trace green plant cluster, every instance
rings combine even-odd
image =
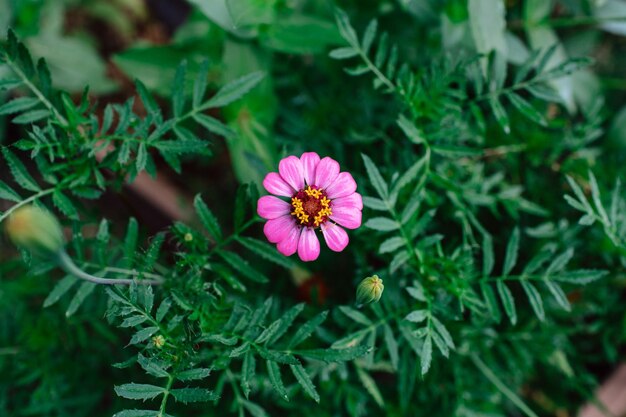
[[[16,249],[3,236],[0,263],[0,416],[181,416],[506,416],[573,415],[584,402],[597,402],[593,391],[624,356],[626,341],[626,193],[622,185],[626,150],[623,68],[626,60],[616,51],[626,34],[626,8],[620,0],[592,1],[409,0],[391,1],[189,1],[190,13],[165,46],[138,43],[107,57],[133,84],[107,77],[104,59],[83,34],[63,33],[63,18],[71,11],[114,28],[124,39],[134,37],[135,23],[124,14],[141,2],[0,2],[0,28],[12,26],[0,47],[0,227],[23,206],[36,205],[54,212],[66,229],[66,252],[80,270],[97,277],[132,280],[132,285],[100,285],[59,269],[56,260]],[[314,264],[283,256],[265,240],[256,207],[265,173],[276,170],[281,157],[306,151],[332,156],[355,177],[364,205],[362,228],[350,232],[350,244],[343,253],[325,252]],[[150,223],[151,207],[120,214],[106,202],[125,200],[129,187],[145,177],[170,177],[193,198],[190,217],[159,228]],[[359,296],[373,302],[361,306],[354,297],[361,280],[374,275],[384,280],[384,292]],[[82,61],[61,47],[78,48],[89,76],[80,84],[66,73]]]

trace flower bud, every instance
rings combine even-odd
[[[49,256],[57,254],[63,250],[64,240],[61,227],[55,216],[46,210],[32,206],[25,206],[18,209],[8,217],[6,228],[6,232],[15,245],[28,250],[35,254],[43,256]]]
[[[362,305],[368,304],[374,302],[378,302],[382,295],[384,288],[383,281],[377,275],[373,275],[373,276],[363,279],[357,288],[356,294],[356,298],[357,304]]]
[[[161,348],[165,345],[165,340],[164,336],[160,335],[155,335],[157,336],[153,336],[152,339],[153,344],[155,347],[160,349]]]

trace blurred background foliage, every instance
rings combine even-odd
[[[56,88],[68,91],[77,103],[87,84],[95,115],[101,117],[107,104],[121,102],[135,94],[134,79],[139,79],[166,109],[179,63],[187,61],[185,92],[192,93],[193,83],[207,61],[206,77],[212,91],[240,77],[260,70],[267,76],[245,97],[214,113],[236,134],[212,142],[212,155],[182,154],[182,176],[157,159],[158,170],[186,195],[201,193],[222,223],[231,225],[238,184],[259,184],[267,172],[276,169],[280,157],[312,150],[334,158],[355,175],[361,194],[373,197],[377,188],[360,155],[368,154],[391,187],[428,150],[430,167],[427,183],[399,191],[397,214],[406,210],[416,233],[415,248],[423,263],[415,275],[385,228],[375,222],[353,233],[351,245],[343,254],[323,252],[319,262],[288,273],[264,264],[259,266],[272,280],[267,287],[251,290],[250,300],[260,301],[273,294],[282,309],[304,300],[314,313],[331,308],[333,325],[317,330],[316,337],[327,344],[376,343],[377,355],[354,362],[314,368],[321,403],[283,402],[269,392],[267,380],[254,386],[264,409],[224,403],[180,408],[177,415],[312,415],[469,416],[538,415],[572,416],[624,357],[626,337],[624,254],[626,188],[614,188],[618,177],[626,181],[626,1],[620,0],[195,0],[0,0],[0,35],[12,28],[36,58],[45,58]],[[130,403],[115,396],[112,387],[126,381],[145,382],[143,372],[128,366],[130,330],[113,328],[103,315],[110,303],[104,294],[85,294],[41,308],[60,274],[26,266],[4,240],[0,254],[0,416],[110,416]],[[567,288],[562,298],[545,296],[546,321],[537,319],[539,308],[525,300],[525,288],[512,288],[517,302],[516,321],[505,304],[501,309],[516,325],[475,316],[469,301],[454,292],[479,279],[487,254],[496,252],[495,268],[500,270],[516,226],[521,230],[519,264],[524,266],[538,253],[574,249],[570,262],[577,267],[610,270],[608,276],[584,287]],[[406,287],[425,285],[436,296],[434,311],[451,331],[458,353],[445,360],[437,352],[426,376],[399,319],[393,334],[404,334],[398,358],[387,357],[393,345],[386,329],[376,330],[387,313],[407,308]],[[111,220],[111,236],[123,236],[128,217],[138,217],[143,236],[153,236],[172,221],[125,187],[108,188],[100,200],[83,206],[93,222],[74,226],[73,235],[96,236],[100,216]],[[360,39],[373,18],[397,52],[398,67],[405,64],[409,75],[387,76],[358,61],[368,55],[363,41],[351,46],[336,18],[336,6],[344,10]],[[380,307],[365,310],[369,318],[347,319],[336,306],[352,303],[356,283],[375,272],[384,279],[386,288]],[[594,172],[604,205],[618,200],[616,224],[587,227],[600,209],[567,205],[562,194],[574,194],[566,176],[580,184],[583,197],[595,195],[589,171]],[[536,89],[529,80],[551,70],[583,56],[594,59],[556,77],[546,77]],[[0,145],[12,146],[24,133],[6,117],[0,117]],[[522,409],[505,386],[513,387],[533,410]],[[215,323],[198,309],[193,318],[209,329]],[[363,220],[377,217],[376,201],[370,201]],[[407,114],[415,129],[397,124],[399,114]],[[0,102],[8,101],[14,93],[0,88]],[[0,79],[11,71],[0,64]],[[0,176],[8,182],[8,171],[1,167]],[[179,240],[171,239],[170,248],[179,249]],[[188,231],[178,225],[178,239]],[[591,217],[579,222],[580,210]],[[504,303],[508,290],[498,288]],[[377,35],[374,50],[383,50]],[[141,102],[134,109],[144,115]]]

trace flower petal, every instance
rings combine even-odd
[[[362,211],[354,208],[340,207],[336,207],[332,206],[332,214],[330,217],[330,219],[345,227],[349,229],[354,229],[358,228],[361,224],[362,216]]]
[[[335,199],[331,203],[331,207],[333,211],[338,208],[348,208],[362,210],[363,206],[362,198],[359,193],[353,193],[353,194]]]
[[[302,164],[299,158],[293,156],[289,156],[289,157],[282,159],[279,164],[279,172],[282,179],[297,191],[304,188],[304,177]]]
[[[272,172],[267,174],[263,181],[263,186],[269,193],[274,194],[279,196],[292,197],[297,190],[293,189],[290,185],[285,182],[278,173]]]
[[[302,231],[298,244],[298,254],[301,260],[306,262],[315,260],[318,258],[320,251],[320,244],[318,239],[313,228],[305,227]]]
[[[356,191],[357,185],[354,179],[350,173],[346,172],[341,172],[336,178],[330,185],[326,187],[326,193],[329,198],[333,199],[347,196],[354,193]]]
[[[275,219],[269,220],[265,223],[263,230],[266,237],[271,243],[277,243],[282,241],[288,236],[292,229],[297,229],[296,224],[295,218],[289,215],[286,215]]]
[[[321,229],[325,239],[326,243],[330,249],[336,252],[341,252],[348,245],[349,241],[348,235],[344,229],[340,226],[336,224],[330,222],[326,222],[321,225]]]
[[[302,228],[295,226],[295,222],[293,227],[286,236],[286,237],[277,244],[277,248],[280,253],[286,256],[291,256],[297,251],[301,233]]]
[[[257,213],[263,218],[268,219],[274,219],[286,215],[290,214],[291,208],[290,204],[274,196],[264,196],[259,199],[257,205]]]
[[[303,171],[304,179],[307,185],[312,185],[314,180],[315,171],[320,159],[319,155],[314,152],[307,152],[302,154],[300,158],[301,163],[303,167]]]
[[[338,162],[329,157],[324,157],[319,163],[315,171],[314,185],[322,189],[324,189],[330,185],[338,176],[340,171],[340,167]]]

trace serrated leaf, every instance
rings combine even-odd
[[[213,392],[207,389],[203,388],[180,388],[176,389],[171,389],[170,391],[171,395],[175,398],[177,402],[181,402],[185,404],[195,402],[202,402],[213,401],[217,399],[217,395]]]
[[[174,115],[177,117],[181,116],[183,112],[185,101],[185,82],[187,63],[184,59],[177,68],[173,84],[172,97],[172,106]]]
[[[365,224],[365,227],[375,230],[384,232],[396,230],[400,227],[400,224],[394,220],[384,217],[377,217],[369,219]]]
[[[411,322],[418,323],[419,323],[425,320],[429,317],[429,312],[426,310],[415,310],[406,315],[404,319]]]
[[[452,338],[450,334],[446,328],[436,317],[432,316],[431,321],[437,333],[441,336],[445,343],[449,348],[453,350],[455,349],[455,345]]]
[[[487,282],[483,281],[480,285],[486,305],[492,318],[493,318],[496,323],[499,323],[501,319],[501,313],[495,294],[492,287]]]
[[[381,254],[393,252],[403,246],[404,246],[405,242],[403,238],[397,236],[388,239],[383,242],[380,246],[378,252]]]
[[[372,321],[364,314],[350,307],[344,306],[340,306],[339,309],[343,314],[350,318],[355,322],[368,326],[372,325]]]
[[[385,203],[385,202],[377,198],[365,196],[362,198],[364,206],[374,210],[384,211],[388,211],[388,207]]]
[[[496,120],[503,130],[506,135],[510,134],[510,125],[508,116],[504,108],[497,98],[493,98],[489,100],[490,106],[496,119]]]
[[[254,341],[255,344],[262,344],[266,342],[278,332],[282,325],[282,320],[278,319],[265,329],[261,333]]]
[[[560,286],[554,282],[545,280],[544,282],[557,302],[565,311],[571,311],[571,306],[567,297]]]
[[[227,84],[223,87],[202,107],[207,108],[223,107],[235,101],[251,90],[253,88],[265,77],[265,74],[261,72],[255,72],[244,76]]]
[[[138,354],[137,360],[140,365],[148,374],[158,378],[168,377],[169,375],[162,365],[162,364],[155,360],[147,358],[141,354]]]
[[[131,410],[124,410],[113,415],[113,417],[157,417],[158,413],[158,411],[152,410],[141,410],[133,409]]]
[[[216,241],[221,241],[223,236],[222,237],[222,232],[217,219],[209,209],[202,199],[199,193],[194,200],[194,206],[199,217],[202,223],[206,229]]]
[[[521,284],[528,298],[532,308],[535,314],[540,321],[545,321],[545,313],[541,296],[536,288],[529,282],[525,280],[521,280]]]
[[[572,258],[574,254],[574,248],[568,248],[565,252],[555,257],[549,266],[544,274],[544,277],[549,277],[553,274],[562,270]]]
[[[165,392],[165,388],[153,385],[147,384],[142,384],[131,383],[113,387],[117,395],[124,398],[138,400],[146,400],[155,398]]]
[[[273,350],[268,350],[263,348],[259,348],[258,351],[261,357],[267,360],[269,360],[283,364],[292,365],[296,365],[300,363],[298,359],[291,354]]]
[[[294,306],[282,315],[280,319],[281,325],[275,333],[269,340],[269,344],[272,344],[279,340],[287,331],[292,324],[296,317],[301,313],[304,308],[304,304],[301,303]]]
[[[371,351],[371,347],[360,345],[362,346],[355,346],[339,349],[317,349],[303,350],[296,352],[300,355],[307,358],[319,360],[330,363],[333,362],[341,362],[354,360],[365,355]]]
[[[52,198],[53,204],[65,215],[69,218],[74,220],[78,220],[79,216],[78,217],[78,212],[76,208],[69,198],[67,197],[61,192],[58,189],[53,192]]]
[[[385,324],[383,328],[384,334],[384,339],[387,350],[389,354],[392,366],[396,371],[398,368],[399,359],[398,348],[398,344],[396,339],[391,328],[388,324]]]
[[[132,345],[137,344],[143,342],[152,336],[159,331],[159,328],[155,326],[151,326],[140,330],[133,335],[128,345]]]
[[[243,259],[238,255],[232,252],[220,251],[219,254],[231,267],[240,273],[245,277],[251,280],[256,282],[263,283],[269,282],[269,279],[265,275],[251,267],[249,263]]]
[[[147,149],[145,142],[141,142],[137,151],[137,153],[135,163],[136,168],[137,172],[140,172],[144,170],[146,166],[148,158]]]
[[[368,25],[364,33],[361,45],[364,54],[366,55],[368,54],[374,40],[376,36],[378,25],[377,19],[373,19]]]
[[[300,365],[290,365],[291,370],[299,384],[300,384],[306,393],[317,402],[320,403],[320,398],[313,383],[310,378],[305,369]]]
[[[75,313],[85,300],[95,289],[97,285],[91,282],[83,282],[78,289],[71,301],[66,312],[66,317],[70,317]]]
[[[149,92],[146,87],[139,79],[135,79],[135,83],[136,89],[143,104],[148,113],[154,115],[160,113],[160,108],[156,103],[153,97]],[[112,114],[107,116],[105,110],[105,117],[112,117]],[[108,110],[111,107],[107,107]],[[104,122],[103,125],[107,125]],[[108,129],[104,129],[105,132]],[[110,125],[110,121],[108,124]]]
[[[520,230],[516,227],[513,231],[507,245],[503,268],[503,276],[507,276],[516,264],[519,250]]]
[[[0,106],[0,115],[7,115],[25,111],[32,108],[40,103],[38,99],[30,97],[18,97]]]
[[[280,373],[280,369],[277,363],[267,359],[266,364],[270,381],[274,389],[284,400],[289,401],[289,399]]]
[[[228,138],[235,136],[235,132],[229,127],[217,119],[207,115],[201,113],[197,113],[193,115],[193,119],[209,131],[218,135]]]
[[[28,172],[25,167],[22,163],[7,147],[2,148],[2,153],[17,184],[23,188],[30,191],[37,192],[41,191],[41,189],[36,182]]]
[[[269,416],[263,408],[257,404],[254,403],[246,400],[242,400],[241,402],[246,409],[251,415],[253,417],[269,417]]]
[[[166,315],[169,311],[171,307],[172,302],[170,298],[167,298],[162,301],[157,310],[156,314],[156,318],[157,322],[161,322]]]
[[[372,397],[379,407],[384,407],[384,402],[383,397],[375,381],[365,370],[360,367],[357,367],[357,375],[364,387]]]
[[[585,285],[589,283],[593,282],[607,275],[608,271],[603,270],[582,269],[578,270],[575,270],[563,272],[549,278],[554,281],[563,282],[580,285]]]
[[[124,328],[135,327],[145,322],[148,318],[147,316],[143,315],[138,315],[136,316],[132,316],[125,319],[120,325],[120,327]]]
[[[16,192],[10,187],[5,183],[2,181],[0,181],[0,199],[8,200],[11,201],[15,202],[19,202],[22,200],[18,193]]]
[[[496,286],[504,307],[504,309],[512,324],[515,325],[517,321],[517,317],[514,300],[509,288],[505,284],[503,280],[497,280]]]
[[[208,377],[211,373],[211,369],[207,368],[195,368],[197,369],[192,369],[177,373],[176,378],[182,381],[200,380]]]
[[[322,312],[306,322],[306,323],[299,328],[292,338],[287,348],[291,348],[297,346],[309,337],[321,323],[325,321],[328,315],[328,311],[322,311]]]
[[[428,153],[426,155],[419,159],[405,172],[399,178],[394,185],[391,195],[392,195],[391,200],[394,201],[396,200],[397,196],[401,189],[412,182],[417,178],[419,173],[422,171],[430,157]],[[427,172],[423,173],[427,175]]]
[[[591,190],[592,199],[596,209],[602,220],[606,224],[610,223],[608,215],[602,203],[601,198],[599,187],[595,176],[592,171],[588,172],[589,179],[589,183]]]
[[[482,250],[483,254],[483,276],[487,277],[492,273],[493,269],[495,263],[493,245],[493,241],[490,235],[486,234],[483,234]]]
[[[16,124],[27,124],[39,121],[50,116],[51,115],[50,111],[45,109],[39,110],[34,110],[23,113],[16,117],[12,119],[12,122]]]
[[[194,108],[199,107],[206,92],[209,68],[209,60],[204,60],[200,66],[198,73],[194,82],[192,104]]]
[[[241,237],[236,240],[245,247],[259,256],[285,268],[291,269],[297,265],[295,261],[279,253],[274,246],[268,244],[257,239],[244,237]]]
[[[377,167],[369,157],[365,154],[361,154],[369,178],[374,188],[382,199],[384,201],[388,201],[388,188],[386,183],[383,179]]]
[[[420,367],[421,371],[421,375],[425,375],[430,368],[432,360],[432,338],[429,336],[427,336],[422,346],[420,357],[420,361],[421,365]]]
[[[72,287],[78,280],[77,278],[71,275],[68,275],[58,282],[50,293],[44,301],[43,306],[45,308],[50,306],[58,302],[61,297],[69,291]]]
[[[536,123],[542,126],[547,126],[548,124],[543,114],[542,114],[537,110],[527,101],[517,94],[515,93],[511,93],[506,96],[512,104],[526,117]]]

